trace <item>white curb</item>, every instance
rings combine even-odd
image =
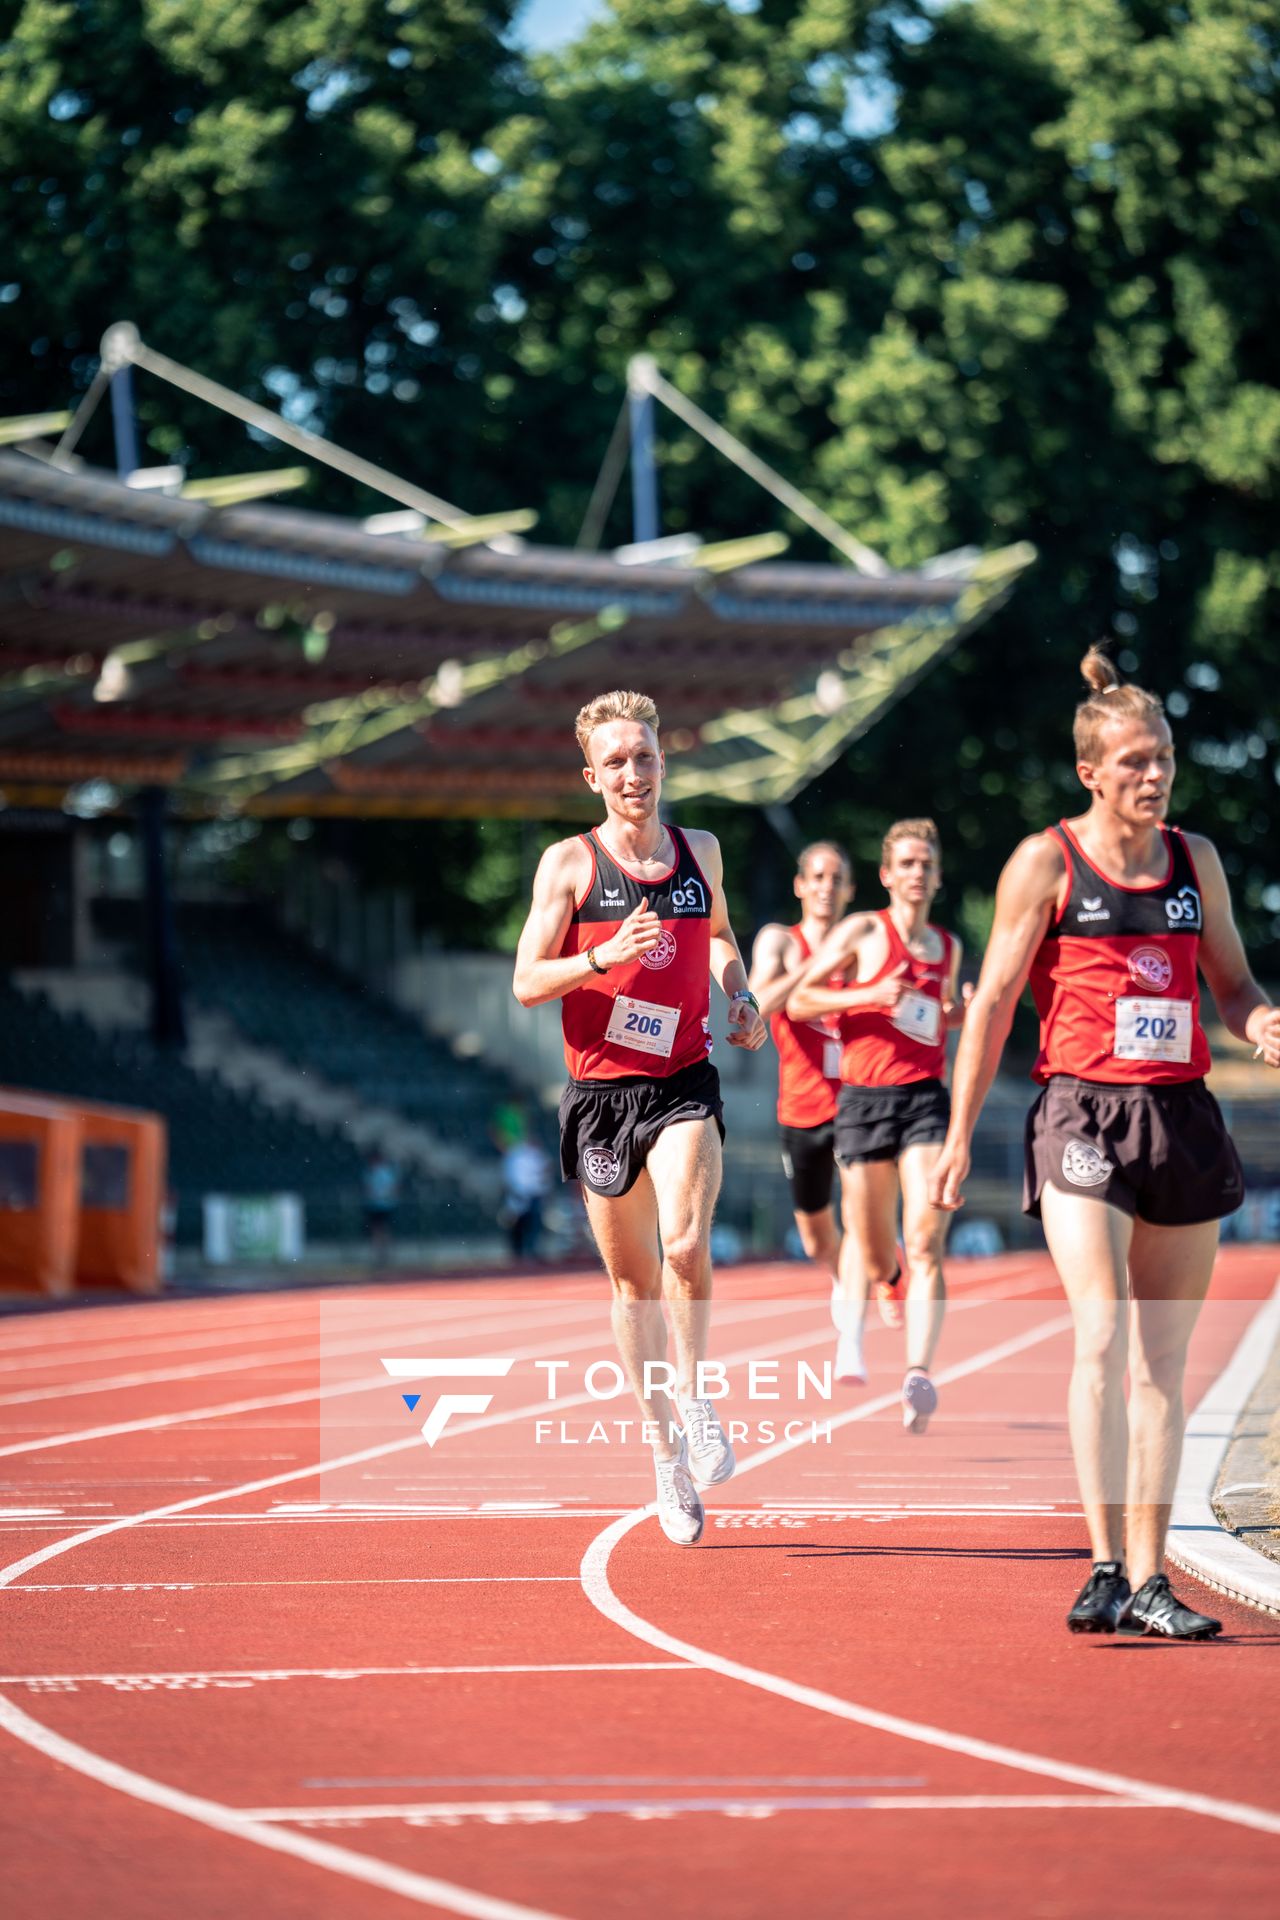
[[[1217,1592],[1280,1616],[1280,1565],[1254,1551],[1220,1526],[1211,1503],[1221,1465],[1240,1415],[1271,1356],[1280,1331],[1280,1283],[1275,1292],[1250,1323],[1232,1359],[1193,1412],[1188,1423],[1168,1539],[1168,1558]]]

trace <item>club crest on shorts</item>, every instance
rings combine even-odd
[[[651,970],[658,970],[668,967],[676,956],[677,942],[674,933],[669,929],[664,929],[659,942],[655,948],[638,956],[642,965]]]
[[[1144,945],[1133,950],[1127,957],[1127,968],[1132,979],[1138,984],[1154,992],[1164,993],[1172,983],[1173,977],[1172,963],[1167,953],[1156,945]]]
[[[611,1148],[592,1148],[583,1153],[583,1169],[591,1186],[602,1188],[612,1185],[617,1179],[621,1170],[621,1165],[618,1156]]]
[[[1069,1141],[1065,1146],[1062,1159],[1062,1172],[1065,1179],[1079,1187],[1095,1187],[1104,1183],[1113,1169],[1113,1165],[1098,1148],[1085,1142]]]

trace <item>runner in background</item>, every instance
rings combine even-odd
[[[580,1180],[593,1234],[612,1284],[612,1325],[624,1366],[653,1438],[659,1524],[673,1543],[695,1545],[705,1524],[697,1486],[720,1484],[734,1472],[734,1454],[711,1399],[700,1392],[699,1367],[705,1357],[711,1294],[710,1230],[721,1179],[723,1126],[718,1074],[711,1062],[710,982],[713,977],[728,999],[729,1044],[756,1051],[768,1038],[728,919],[719,844],[709,832],[664,826],[658,811],[665,766],[654,703],[642,694],[622,690],[601,695],[582,709],[575,724],[587,785],[605,804],[602,826],[550,846],[540,862],[516,960],[514,991],[524,1007],[560,999],[569,1082],[559,1106],[563,1178]],[[663,1385],[667,1348],[666,1300],[675,1350],[675,1383]]]
[[[1081,664],[1088,691],[1074,718],[1077,773],[1090,798],[1089,811],[1021,842],[1001,874],[993,930],[956,1063],[954,1117],[932,1181],[936,1206],[961,1207],[972,1133],[1029,977],[1040,1020],[1040,1049],[1033,1075],[1043,1086],[1028,1118],[1024,1210],[1040,1220],[1075,1317],[1075,1357],[1068,1402],[1071,1438],[1094,1559],[1093,1571],[1066,1618],[1071,1631],[1149,1633],[1180,1640],[1211,1638],[1221,1625],[1177,1601],[1162,1567],[1185,1425],[1182,1392],[1188,1342],[1212,1276],[1221,1219],[1244,1198],[1240,1163],[1204,1077],[1212,1061],[1200,1019],[1197,967],[1204,973],[1224,1024],[1272,1068],[1280,1067],[1280,1016],[1251,974],[1236,928],[1222,862],[1207,838],[1165,826],[1175,769],[1173,741],[1158,697],[1120,681],[1106,655],[1093,647]]]
[[[814,954],[787,1002],[789,1015],[800,1020],[838,1016],[843,1045],[835,1131],[844,1231],[836,1312],[838,1329],[837,1378],[865,1382],[862,1342],[867,1296],[874,1289],[887,1325],[902,1325],[901,1270],[895,1238],[900,1193],[907,1278],[905,1308],[907,1366],[902,1389],[903,1420],[909,1432],[923,1433],[938,1403],[929,1370],[941,1331],[945,1304],[942,1251],[946,1222],[930,1203],[928,1181],[947,1129],[946,1030],[965,1018],[957,992],[961,947],[956,936],[929,923],[929,910],[941,883],[940,842],[933,821],[915,818],[893,824],[883,842],[880,878],[889,896],[888,908],[843,919]]]
[[[833,1277],[833,1290],[838,1287],[839,1232],[833,1203],[834,1157],[834,1120],[839,1084],[840,1046],[837,1015],[811,1021],[796,1021],[786,1011],[786,1003],[810,959],[847,908],[854,891],[850,864],[843,850],[830,841],[819,841],[803,849],[793,883],[802,918],[794,925],[771,923],[761,928],[754,943],[749,983],[770,1026],[778,1057],[779,1074],[777,1116],[781,1133],[783,1166],[791,1188],[795,1221],[805,1255]]]

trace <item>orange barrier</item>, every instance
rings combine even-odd
[[[79,1232],[74,1274],[78,1285],[111,1284],[150,1294],[160,1289],[160,1224],[165,1191],[166,1127],[161,1117],[126,1108],[77,1106],[82,1121]]]
[[[167,1130],[161,1117],[125,1108],[94,1106],[0,1089],[0,1285],[64,1296],[78,1285],[115,1285],[141,1292],[157,1292],[161,1285],[161,1213],[164,1200]]]
[[[65,1104],[0,1090],[0,1285],[56,1295],[68,1295],[74,1288],[80,1213],[79,1203],[82,1120],[77,1110]]]

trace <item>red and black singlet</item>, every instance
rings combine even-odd
[[[596,1081],[638,1076],[663,1078],[706,1058],[710,1050],[710,925],[712,891],[680,828],[669,826],[677,861],[663,876],[642,882],[624,871],[610,855],[594,830],[581,836],[592,855],[592,881],[576,903],[561,950],[565,956],[607,943],[630,912],[646,900],[663,924],[660,945],[634,962],[612,966],[603,976],[593,975],[561,999],[567,1070],[574,1081]]]
[[[943,1077],[946,1069],[946,1032],[942,1009],[953,963],[954,937],[942,928],[929,927],[942,941],[942,955],[929,962],[911,953],[886,908],[877,915],[885,930],[888,952],[883,966],[867,980],[855,982],[859,986],[874,985],[906,963],[903,993],[895,1009],[850,1009],[841,1015],[842,1054],[841,1079],[846,1084],[861,1087],[895,1087]]]
[[[1065,820],[1048,830],[1062,845],[1070,882],[1068,897],[1036,953],[1028,976],[1040,1021],[1040,1050],[1032,1075],[1043,1083],[1054,1073],[1121,1085],[1177,1084],[1204,1077],[1211,1065],[1210,1048],[1200,1023],[1197,961],[1204,916],[1198,878],[1184,836],[1179,829],[1161,828],[1168,861],[1165,879],[1135,888],[1110,879],[1091,862]]]
[[[770,1027],[779,1060],[777,1119],[781,1126],[802,1129],[813,1128],[833,1119],[836,1109],[840,1070],[839,1014],[831,1014],[812,1020],[794,1020],[783,1007],[770,1016]],[[804,960],[812,954],[799,924],[788,930]],[[843,980],[834,977],[830,985],[843,986]]]

